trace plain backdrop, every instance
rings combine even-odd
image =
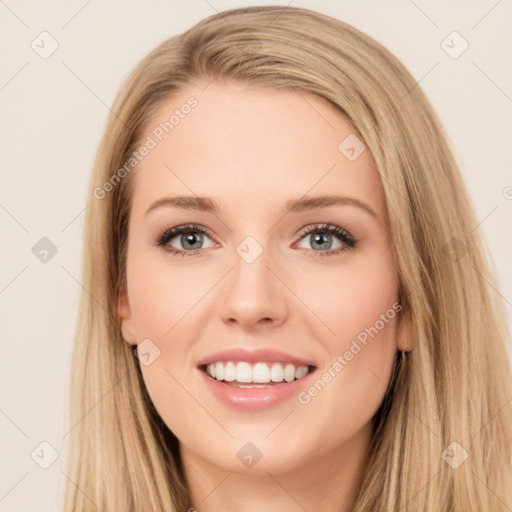
[[[86,193],[93,160],[114,95],[137,61],[164,39],[185,30],[204,17],[228,8],[260,4],[306,7],[346,21],[379,41],[401,60],[420,83],[444,125],[474,204],[482,233],[495,260],[499,288],[490,292],[504,297],[509,325],[512,306],[512,171],[512,67],[509,62],[512,51],[512,3],[507,0],[451,1],[404,0],[400,1],[232,1],[222,0],[158,1],[82,0],[37,2],[0,0],[0,144],[1,166],[0,215],[2,243],[0,274],[1,339],[0,406],[1,459],[0,480],[0,511],[58,511],[65,477],[69,363],[79,294],[84,211],[89,200]],[[44,236],[50,240],[56,254],[49,253],[44,263],[36,251]],[[453,58],[465,45],[469,45],[465,53]]]

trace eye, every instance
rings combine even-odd
[[[183,257],[197,254],[200,249],[207,248],[203,246],[205,238],[212,240],[205,228],[199,225],[189,224],[175,227],[164,232],[157,241],[157,245],[162,247],[166,250],[176,255],[180,255]],[[175,247],[177,243],[179,247]],[[209,247],[213,246],[212,243]]]
[[[334,255],[353,248],[357,245],[357,240],[346,230],[338,226],[327,224],[318,224],[308,227],[300,233],[301,241],[308,241],[310,247],[304,248],[315,255],[322,256]]]
[[[354,248],[358,241],[346,230],[338,226],[329,224],[317,224],[303,229],[300,234],[301,241],[308,241],[310,247],[301,247],[315,256],[326,256],[335,255],[347,250]],[[157,240],[157,245],[174,255],[183,257],[196,255],[203,249],[213,247],[214,243],[207,229],[200,225],[190,224],[174,227],[164,232]],[[211,241],[210,245],[204,246],[205,238]]]

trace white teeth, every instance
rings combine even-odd
[[[309,369],[307,365],[301,365],[297,366],[291,363],[287,363],[284,365],[280,363],[270,363],[260,362],[253,364],[246,362],[237,362],[229,361],[227,362],[218,362],[207,365],[206,370],[207,374],[220,381],[263,384],[273,382],[292,382],[293,380],[302,378],[307,374]]]
[[[221,362],[217,362],[215,365],[215,378],[218,380],[224,380],[224,366]]]
[[[295,378],[295,366],[292,364],[287,364],[284,370],[284,377],[287,382],[292,382]]]
[[[308,372],[308,367],[304,366],[300,366],[296,368],[295,377],[297,379],[299,379],[305,376]]]
[[[252,382],[252,369],[250,364],[246,362],[239,362],[236,366],[236,382],[248,383]],[[223,380],[218,377],[217,375],[217,380]],[[217,365],[222,364],[218,362]]]
[[[275,363],[272,365],[271,372],[271,380],[274,382],[280,382],[284,380],[284,371],[283,366],[279,363]]]
[[[234,363],[230,361],[229,363],[228,361],[224,367],[224,380],[229,382],[231,381],[235,381],[236,379],[236,367]]]
[[[264,363],[256,363],[252,369],[252,381],[256,383],[270,383],[270,370],[268,366]]]

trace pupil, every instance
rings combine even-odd
[[[202,240],[202,234],[194,234],[188,233],[190,234],[186,234],[182,235],[182,243],[183,247],[187,248],[188,243],[189,244],[193,247],[188,247],[189,248],[195,249],[196,248],[200,248]],[[195,247],[193,246],[197,245],[200,247]]]
[[[314,235],[314,243],[318,243],[321,249],[329,249],[331,245],[331,235],[327,233],[322,233]]]

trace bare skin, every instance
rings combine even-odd
[[[403,313],[390,314],[399,299],[399,284],[392,257],[383,190],[368,148],[352,162],[337,147],[350,134],[358,134],[349,121],[324,101],[310,94],[259,88],[221,80],[203,90],[192,85],[169,100],[150,121],[144,139],[193,95],[198,105],[136,166],[129,230],[127,269],[127,292],[122,295],[119,310],[126,341],[134,346],[149,338],[161,352],[151,365],[141,365],[146,387],[160,415],[178,439],[194,508],[200,512],[235,511],[350,511],[362,476],[371,434],[371,420],[383,400],[397,350],[410,350],[409,324]],[[317,379],[330,369],[332,377],[316,395],[305,393],[261,411],[242,411],[218,401],[199,376],[196,362],[211,353],[237,346],[253,349],[272,348],[315,362]],[[283,214],[287,201],[305,196],[337,195],[358,199],[375,213],[354,203],[338,204]],[[220,204],[218,213],[163,206],[145,213],[156,200],[172,196],[208,197]],[[191,223],[205,227],[208,234],[196,234],[194,250],[178,234],[161,246],[156,242],[167,229]],[[264,251],[249,265],[235,249],[250,235]],[[236,454],[250,441],[263,455],[251,468],[244,465]],[[304,235],[304,228],[326,225],[342,227],[357,243],[352,247],[337,235],[320,230]],[[365,344],[357,341],[366,328],[383,325]],[[337,372],[334,363],[349,350],[354,354]],[[172,255],[168,247],[193,255]]]

